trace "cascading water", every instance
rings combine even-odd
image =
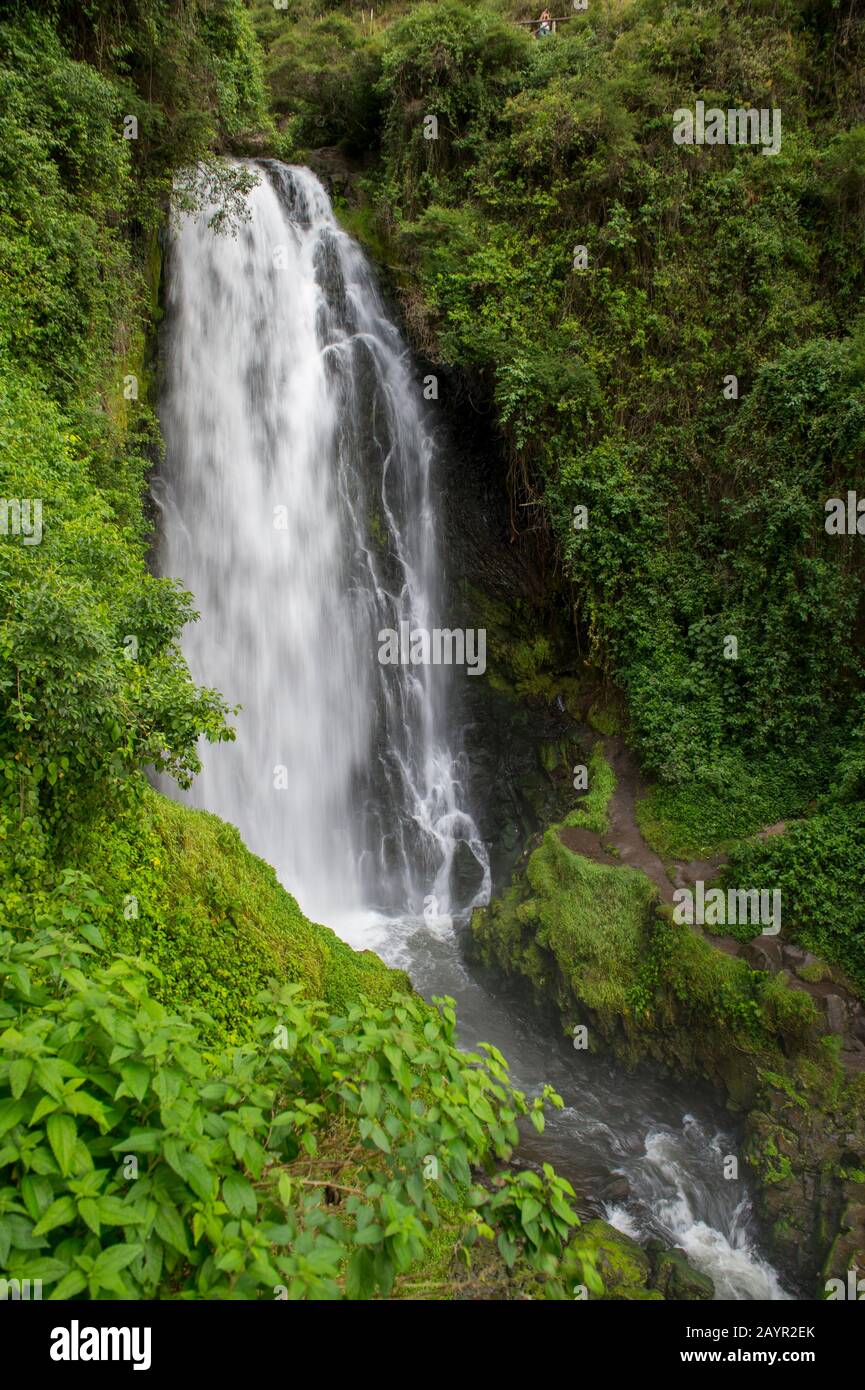
[[[242,705],[235,746],[202,749],[203,769],[189,799],[226,815],[291,888],[309,915],[332,921],[363,905],[425,913],[430,921],[447,923],[455,845],[466,840],[480,865],[480,893],[489,888],[487,853],[461,800],[457,759],[443,734],[448,670],[444,666],[380,664],[378,632],[433,628],[441,607],[440,570],[430,472],[433,448],[403,342],[384,312],[368,265],[356,244],[338,228],[323,188],[309,171],[270,163],[249,200],[250,218],[235,237],[213,234],[206,216],[186,219],[171,249],[169,383],[162,407],[170,483],[157,493],[166,512],[159,566],[191,586],[203,616],[184,642],[192,673]]]
[[[636,1077],[566,1046],[521,998],[463,962],[450,921],[490,893],[489,861],[466,802],[462,755],[448,716],[449,671],[442,666],[380,664],[380,630],[433,629],[444,622],[433,441],[405,345],[383,309],[369,266],[355,243],[338,228],[324,191],[311,172],[267,161],[249,198],[249,217],[235,237],[214,232],[205,215],[185,216],[173,238],[169,265],[168,355],[161,415],[167,450],[165,469],[153,488],[162,513],[159,567],[191,589],[203,617],[184,634],[184,649],[195,678],[242,705],[235,744],[202,747],[203,770],[187,798],[235,823],[252,849],[272,864],[307,913],[408,970],[421,991],[455,996],[465,1043],[488,1039],[509,1057],[515,1082],[528,1091],[548,1079],[567,1103],[526,1146],[527,1159],[549,1158],[599,1206],[610,1171],[622,1174],[628,1198],[606,1205],[607,1217],[636,1235],[656,1234],[685,1247],[695,1264],[714,1277],[719,1298],[784,1298],[776,1274],[758,1253],[747,1195],[740,1184],[718,1182],[719,1158],[734,1144],[713,1102],[646,1072]],[[468,894],[454,868],[461,841],[476,868]]]

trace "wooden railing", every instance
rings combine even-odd
[[[511,22],[517,25],[522,26],[538,27],[541,22],[539,18],[531,19],[515,20]],[[556,32],[556,27],[558,23],[565,22],[576,17],[575,15],[564,15],[566,16],[554,17],[549,20],[553,32]]]

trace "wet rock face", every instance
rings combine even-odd
[[[745,1144],[747,1159],[760,1177],[759,1200],[762,1215],[769,1225],[772,1249],[818,1297],[824,1297],[823,1282],[830,1277],[842,1278],[856,1264],[865,1269],[865,1094],[856,1102],[857,1081],[843,1098],[824,1098],[824,1107],[813,1098],[774,1088],[767,1089],[763,1105],[748,1116]]]
[[[833,1033],[843,1034],[847,1027],[847,1010],[843,999],[838,995],[828,995],[825,1000],[826,1020],[829,1031]]]
[[[544,710],[542,706],[530,712],[504,694],[483,692],[480,699],[466,691],[466,703],[471,715],[465,736],[470,772],[471,802],[482,836],[489,846],[494,892],[506,885],[524,848],[545,826],[561,818],[574,802],[569,770],[576,761],[585,761],[586,755],[576,741],[576,725],[556,710]],[[554,765],[550,765],[549,746],[560,746]]]
[[[624,1175],[616,1175],[603,1187],[600,1194],[604,1202],[614,1203],[624,1201],[631,1195],[631,1184]]]
[[[484,875],[483,868],[465,840],[459,842],[456,848],[451,866],[450,899],[455,911],[461,911],[470,906],[481,887]]]

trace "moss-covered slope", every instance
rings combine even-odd
[[[97,822],[89,832],[78,861],[113,907],[106,931],[118,951],[139,952],[163,973],[153,992],[172,1008],[185,1003],[204,1009],[228,1038],[246,1036],[250,1002],[271,978],[302,984],[304,997],[322,1000],[336,1011],[345,1011],[362,996],[382,1002],[397,988],[411,988],[405,974],[389,969],[373,952],[357,953],[328,928],[309,921],[268,865],[247,849],[235,828],[211,814],[179,804],[148,788],[133,812],[111,823]]]

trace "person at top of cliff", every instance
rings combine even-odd
[[[545,9],[541,14],[535,36],[537,38],[548,36],[552,31],[551,25],[552,23],[552,18],[549,10]]]

